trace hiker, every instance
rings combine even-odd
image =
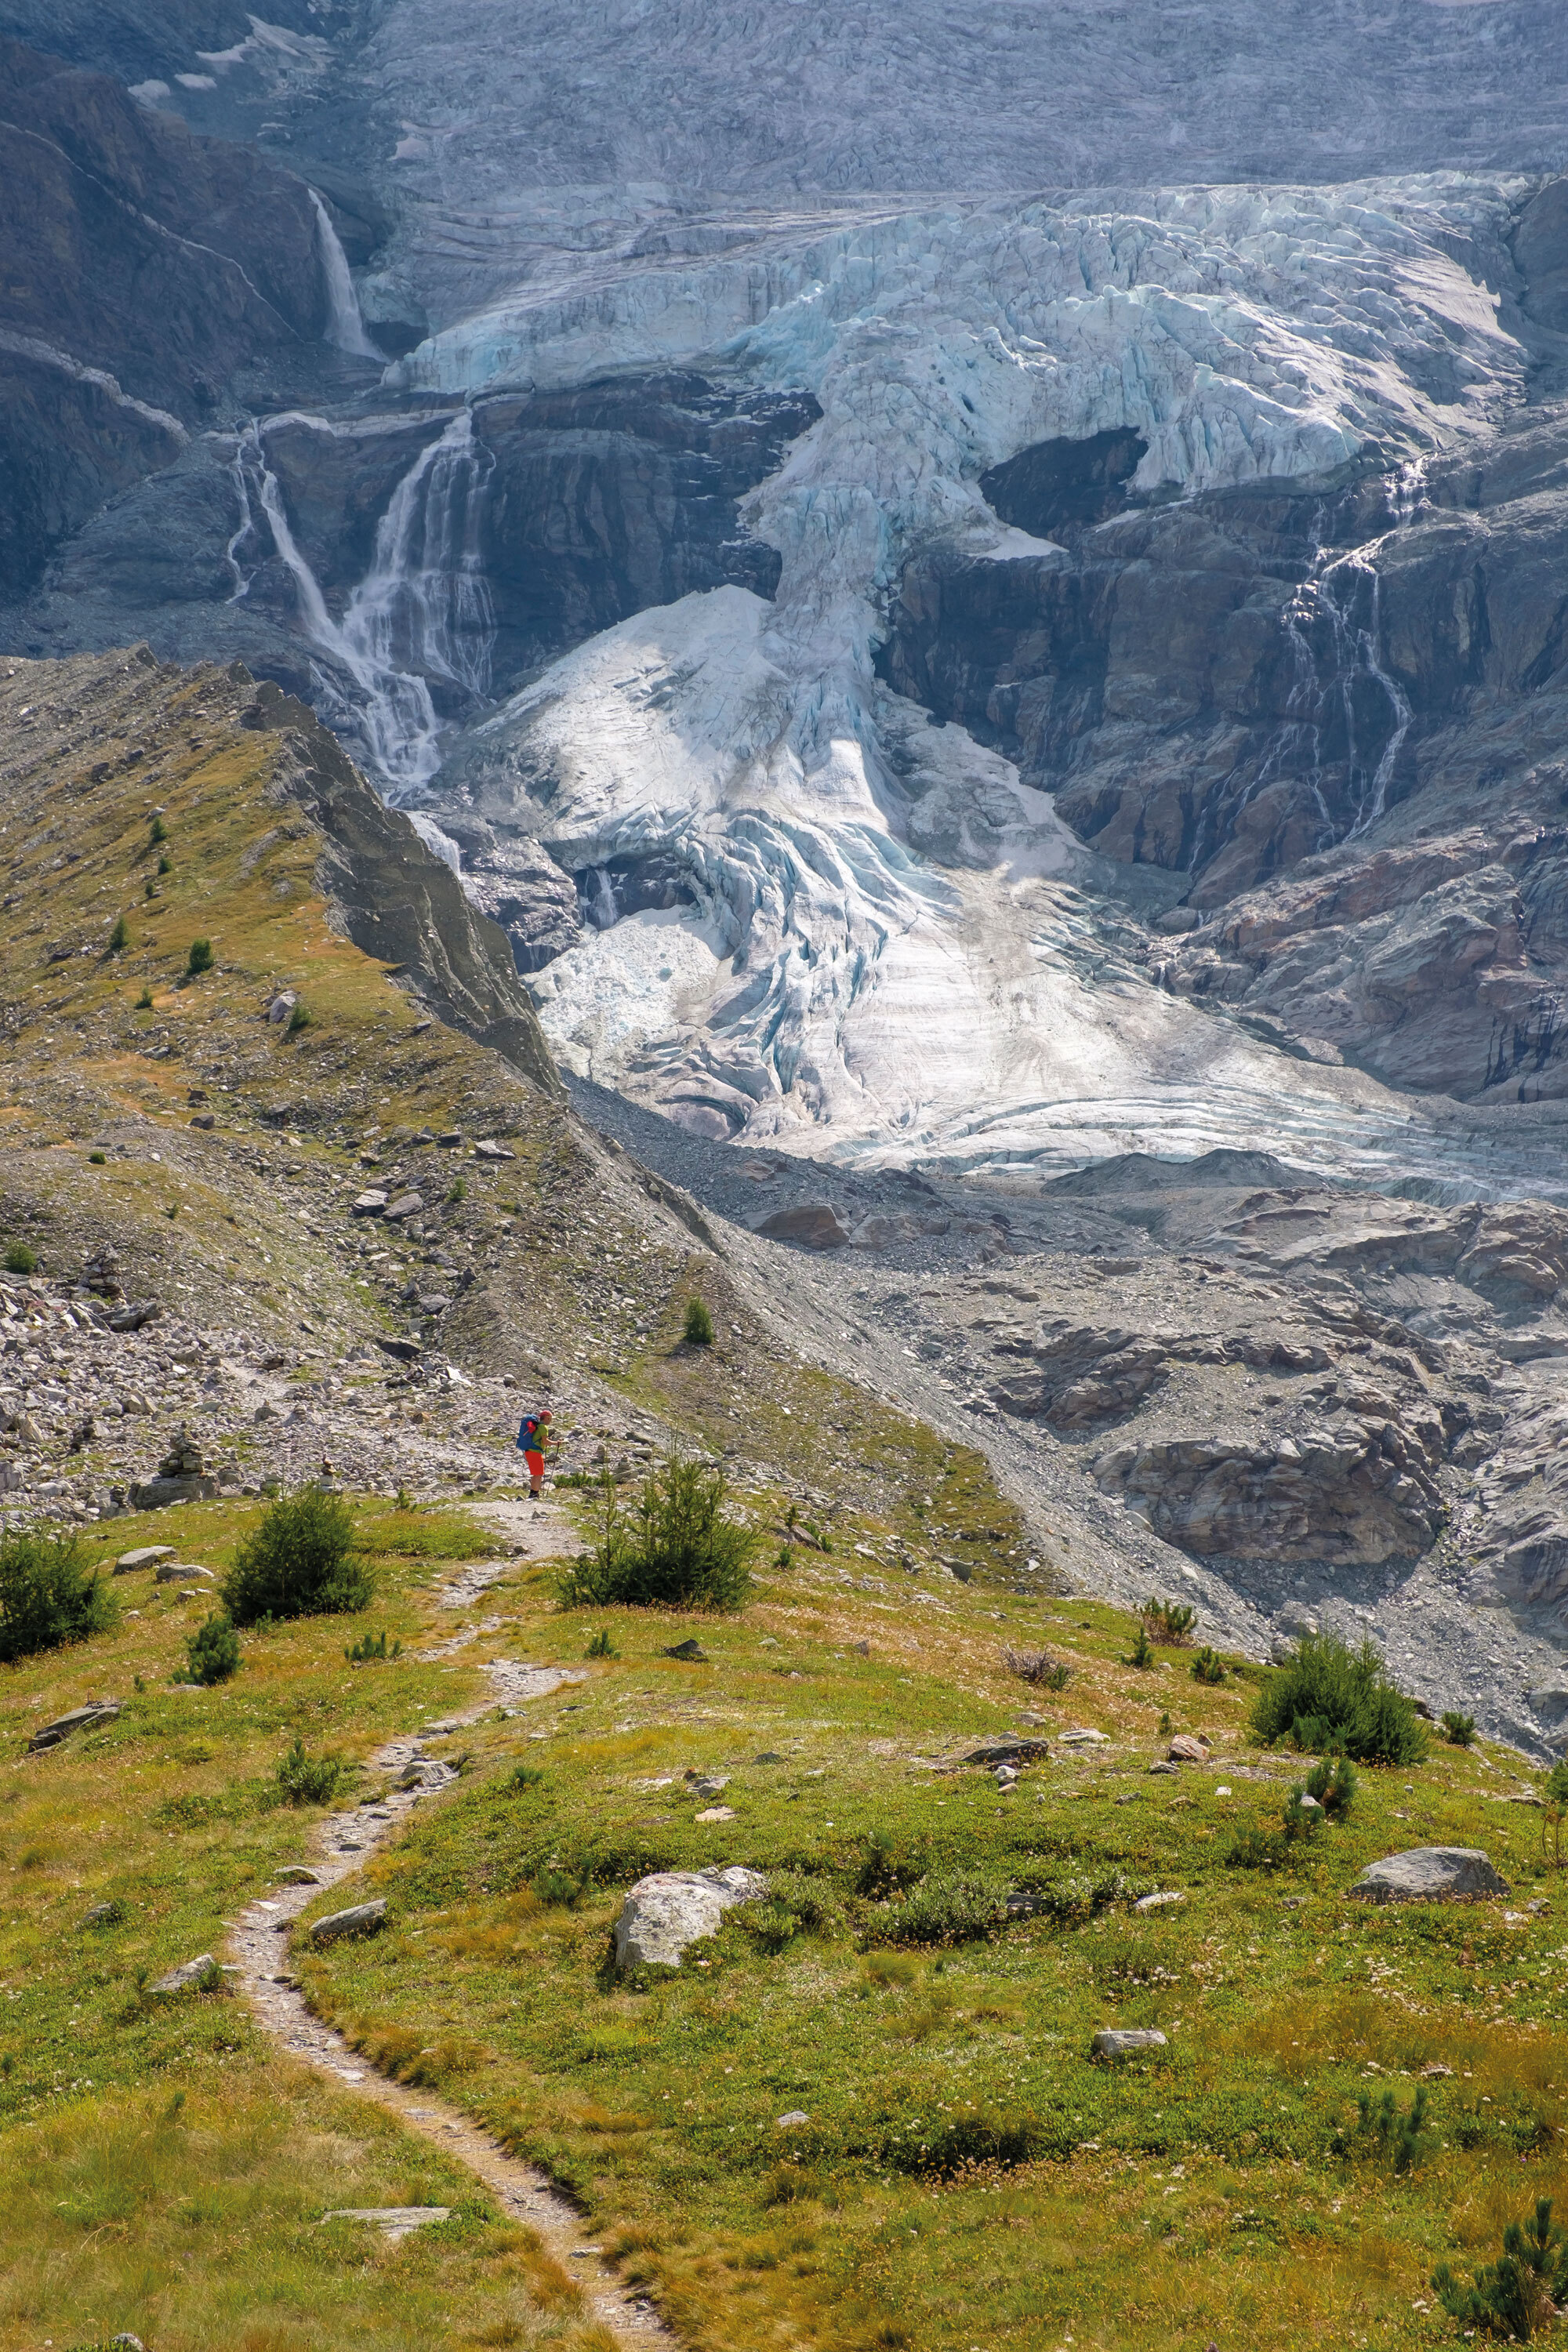
[[[544,1466],[544,1451],[549,1441],[552,1414],[547,1408],[539,1412],[524,1416],[518,1433],[517,1446],[523,1454],[529,1470],[531,1496],[537,1500],[541,1495]]]

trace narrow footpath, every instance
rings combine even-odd
[[[369,2064],[337,2032],[310,2015],[288,1963],[287,1932],[312,1897],[363,1866],[365,1858],[392,1841],[414,1810],[457,1777],[451,1769],[426,1756],[426,1740],[478,1721],[498,1705],[519,1707],[584,1675],[566,1669],[499,1660],[482,1669],[492,1688],[481,1702],[386,1743],[366,1760],[369,1773],[410,1781],[373,1804],[334,1813],[320,1823],[307,1864],[314,1883],[281,1885],[249,1906],[232,1927],[226,1952],[261,2027],[289,2053],[398,2116],[403,2123],[457,2158],[490,2189],[504,2210],[531,2229],[547,2250],[581,2285],[585,2314],[627,2347],[676,2343],[651,2302],[623,2286],[586,2236],[575,2209],[542,2172],[514,2158],[461,2112],[427,2091],[408,2088]],[[511,1556],[466,1564],[440,1595],[439,1606],[464,1607],[514,1568],[518,1556],[557,1557],[575,1548],[574,1531],[555,1505],[498,1502],[472,1507],[515,1548]],[[454,1655],[500,1621],[485,1621],[426,1654]]]

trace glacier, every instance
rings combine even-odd
[[[1504,312],[1502,238],[1522,182],[1439,173],[1331,189],[1240,186],[1147,191],[1064,205],[988,197],[893,207],[712,209],[728,249],[676,255],[605,251],[528,278],[427,340],[387,373],[405,392],[465,396],[585,382],[613,371],[683,365],[765,389],[807,388],[823,413],[745,504],[746,523],[783,561],[773,603],[731,586],[639,614],[563,656],[451,746],[427,801],[538,845],[578,877],[653,864],[684,875],[684,905],[616,915],[614,896],[591,891],[583,940],[534,980],[551,1043],[566,1064],[714,1136],[786,1136],[793,1150],[995,1166],[1143,1147],[1192,1151],[1258,1138],[1300,1161],[1355,1159],[1371,1175],[1421,1156],[1407,1107],[1351,1072],[1302,1067],[1242,1031],[1162,995],[1117,944],[1120,890],[1004,758],[886,688],[875,667],[887,602],[910,556],[940,541],[1006,561],[1018,548],[978,487],[986,469],[1038,443],[1130,430],[1142,442],[1133,495],[1172,500],[1244,483],[1338,481],[1358,467],[1389,473],[1489,433],[1522,395],[1526,355]]]

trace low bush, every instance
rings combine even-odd
[[[14,1241],[6,1245],[4,1255],[5,1271],[19,1276],[29,1276],[37,1270],[38,1261],[35,1253],[26,1243]]]
[[[221,1612],[211,1614],[187,1642],[187,1679],[210,1687],[229,1679],[237,1672],[240,1663],[240,1646],[235,1627],[228,1614]]]
[[[345,1660],[352,1664],[391,1661],[402,1654],[401,1640],[395,1640],[389,1647],[385,1629],[374,1637],[367,1632],[353,1645],[344,1646]]]
[[[603,1627],[592,1634],[585,1647],[584,1654],[587,1658],[617,1659],[620,1654],[614,1644],[608,1629]]]
[[[1446,1710],[1439,1720],[1445,1742],[1462,1748],[1469,1748],[1474,1742],[1476,1732],[1476,1722],[1473,1717],[1460,1712]]]
[[[1507,2224],[1500,2259],[1476,2271],[1473,2286],[1463,2285],[1446,2263],[1433,2275],[1432,2285],[1445,2311],[1465,2328],[1526,2341],[1557,2316],[1556,2308],[1568,2294],[1568,2241],[1552,2220],[1552,2200],[1542,2198],[1531,2220]]]
[[[895,1945],[939,1945],[962,1943],[987,1936],[1006,1918],[1006,1887],[1000,1882],[971,1871],[952,1870],[927,1874],[868,1929],[868,1941]]]
[[[1148,1669],[1158,1664],[1150,1638],[1146,1622],[1141,1617],[1136,1625],[1132,1650],[1125,1662],[1135,1667]]]
[[[1423,2085],[1415,2090],[1409,2110],[1400,2111],[1393,2088],[1385,2089],[1374,2105],[1371,2092],[1358,2093],[1359,2137],[1371,2144],[1375,2152],[1389,2158],[1396,2177],[1410,2172],[1428,2150],[1431,2142],[1426,2129],[1428,2096]]]
[[[276,1619],[355,1612],[367,1606],[374,1596],[374,1581],[363,1562],[354,1557],[354,1521],[343,1499],[309,1486],[294,1496],[278,1499],[268,1507],[257,1528],[237,1546],[234,1564],[222,1586],[222,1597],[231,1617],[243,1627],[267,1615]]]
[[[1339,1751],[1361,1762],[1410,1765],[1425,1759],[1427,1737],[1414,1705],[1386,1679],[1375,1650],[1366,1642],[1358,1652],[1332,1634],[1302,1636],[1289,1663],[1265,1677],[1253,1710],[1252,1726],[1258,1737],[1270,1745],[1287,1737],[1306,1752]]]
[[[687,1302],[682,1336],[687,1345],[708,1346],[712,1344],[715,1337],[711,1315],[707,1306],[700,1298],[693,1297]]]
[[[899,1845],[886,1832],[875,1828],[866,1835],[863,1853],[856,1879],[856,1893],[865,1897],[879,1900],[906,1890],[924,1875],[928,1866],[925,1851],[912,1852]]]
[[[1354,1769],[1347,1757],[1337,1756],[1322,1759],[1307,1776],[1305,1792],[1317,1800],[1330,1818],[1342,1818],[1348,1814],[1356,1798],[1358,1784]]]
[[[1226,1668],[1220,1654],[1211,1646],[1205,1644],[1196,1653],[1190,1669],[1193,1678],[1205,1685],[1221,1685],[1226,1681]]]
[[[289,1012],[286,1026],[286,1034],[291,1036],[299,1034],[312,1024],[313,1016],[304,1005],[297,1002]]]
[[[1142,1605],[1142,1618],[1152,1638],[1168,1645],[1185,1646],[1190,1641],[1196,1612],[1194,1606],[1152,1596]]]
[[[1067,1663],[1054,1659],[1047,1651],[1016,1652],[1009,1648],[1003,1652],[1003,1663],[1010,1672],[1031,1685],[1055,1691],[1063,1690],[1071,1677],[1072,1669]]]
[[[276,1780],[283,1801],[292,1805],[329,1804],[336,1794],[349,1769],[340,1758],[326,1754],[313,1759],[307,1754],[301,1739],[298,1738],[276,1769]]]
[[[128,924],[124,916],[121,915],[117,919],[109,937],[107,951],[111,954],[117,954],[124,950],[130,943],[130,935]]]
[[[640,1497],[629,1513],[624,1512],[608,1466],[600,1483],[604,1507],[595,1548],[571,1564],[558,1585],[559,1599],[565,1607],[626,1605],[733,1611],[743,1605],[751,1588],[750,1564],[758,1541],[755,1532],[727,1514],[728,1486],[722,1471],[672,1456],[645,1480]]]
[[[190,978],[199,977],[212,971],[215,961],[215,955],[211,940],[205,938],[199,938],[193,941],[188,951],[185,977]]]
[[[794,1870],[771,1872],[766,1901],[738,1906],[733,1916],[740,1931],[765,1950],[777,1952],[800,1934],[820,1929],[831,1924],[837,1915],[830,1888],[812,1874]]]
[[[80,1641],[110,1629],[118,1622],[118,1606],[105,1580],[88,1562],[79,1537],[33,1532],[0,1533],[0,1663],[7,1663]]]

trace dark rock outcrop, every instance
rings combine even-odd
[[[120,488],[176,457],[190,429],[209,420],[233,372],[259,356],[301,350],[318,335],[326,317],[314,212],[306,187],[250,148],[195,136],[178,117],[140,107],[118,82],[7,40],[0,40],[0,392],[7,424],[0,466],[0,582],[11,598],[35,582],[48,551]]]
[[[526,990],[518,978],[504,934],[471,904],[452,871],[428,850],[405,815],[384,806],[312,711],[264,680],[241,723],[284,735],[288,763],[279,767],[277,784],[324,835],[317,885],[332,902],[343,931],[360,950],[400,971],[412,990],[447,1024],[498,1051],[538,1087],[557,1093],[560,1085]]]

